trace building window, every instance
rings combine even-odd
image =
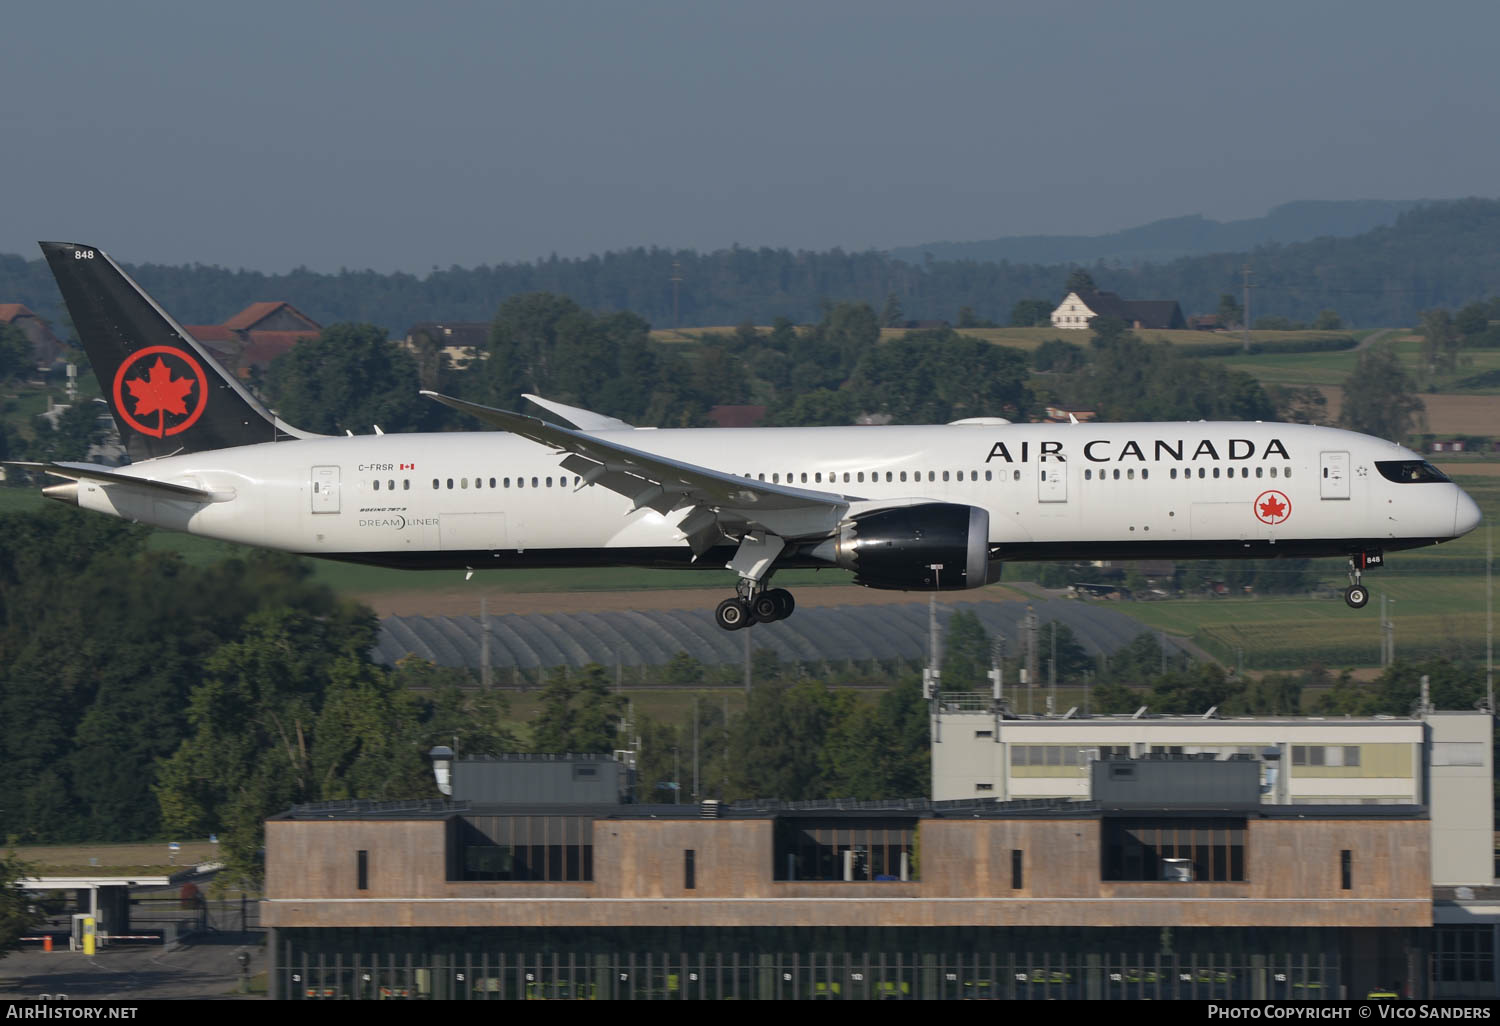
[[[912,870],[912,858],[917,825],[915,820],[831,820],[778,818],[775,829],[774,856],[774,879],[778,881],[806,880],[827,881],[889,881],[917,878]]]
[[[1340,857],[1341,885],[1342,890],[1352,890],[1352,850],[1341,850]]]
[[[1023,850],[1013,849],[1011,853],[1011,888],[1017,890],[1022,889],[1024,884],[1023,871]]]
[[[688,890],[695,890],[695,855],[696,853],[694,849],[686,849],[684,852],[684,888]]]
[[[1154,881],[1163,879],[1163,859],[1190,859],[1194,880],[1204,882],[1241,882],[1245,880],[1245,820],[1224,818],[1127,818],[1105,818],[1101,823],[1102,878],[1107,881]]]
[[[357,889],[363,891],[368,890],[368,850],[357,850]]]
[[[994,788],[993,783],[976,783],[976,792],[992,792]]]
[[[573,816],[496,816],[464,816],[456,822],[458,856],[452,878],[461,880],[592,881],[592,818]]]

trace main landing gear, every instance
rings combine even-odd
[[[724,630],[738,630],[756,623],[767,623],[786,618],[795,610],[795,602],[790,592],[783,589],[767,589],[774,561],[786,545],[782,539],[772,534],[761,532],[750,532],[745,535],[729,567],[739,573],[735,597],[720,603],[715,612],[715,621]]]
[[[749,597],[745,597],[746,589],[742,580],[741,594],[720,603],[715,612],[715,620],[722,629],[736,630],[758,623],[767,623],[784,619],[795,610],[795,600],[789,591],[779,588],[760,591]]]
[[[1348,570],[1350,583],[1344,592],[1345,601],[1352,608],[1362,608],[1369,602],[1369,590],[1362,584],[1362,571],[1367,568],[1383,565],[1383,554],[1378,551],[1361,551],[1350,556]]]

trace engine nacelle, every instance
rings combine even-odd
[[[962,504],[926,503],[873,511],[856,516],[841,524],[836,538],[819,546],[815,554],[855,573],[857,584],[884,589],[915,590],[958,590],[981,587],[987,583],[989,527],[989,514],[982,508]]]

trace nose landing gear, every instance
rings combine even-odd
[[[1350,584],[1344,591],[1345,602],[1352,608],[1362,608],[1369,602],[1369,590],[1362,584],[1362,573],[1365,568],[1383,565],[1383,554],[1378,551],[1361,551],[1350,556],[1348,569]]]

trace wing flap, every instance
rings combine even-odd
[[[783,537],[819,536],[834,529],[852,500],[844,495],[765,483],[625,446],[618,436],[608,438],[566,428],[532,417],[484,406],[425,390],[422,394],[492,425],[566,454],[560,465],[579,476],[581,484],[600,485],[631,500],[633,510],[650,509],[663,515],[688,508],[692,530],[683,530],[696,551],[751,528],[768,530]],[[713,517],[712,523],[697,516],[702,511]]]

